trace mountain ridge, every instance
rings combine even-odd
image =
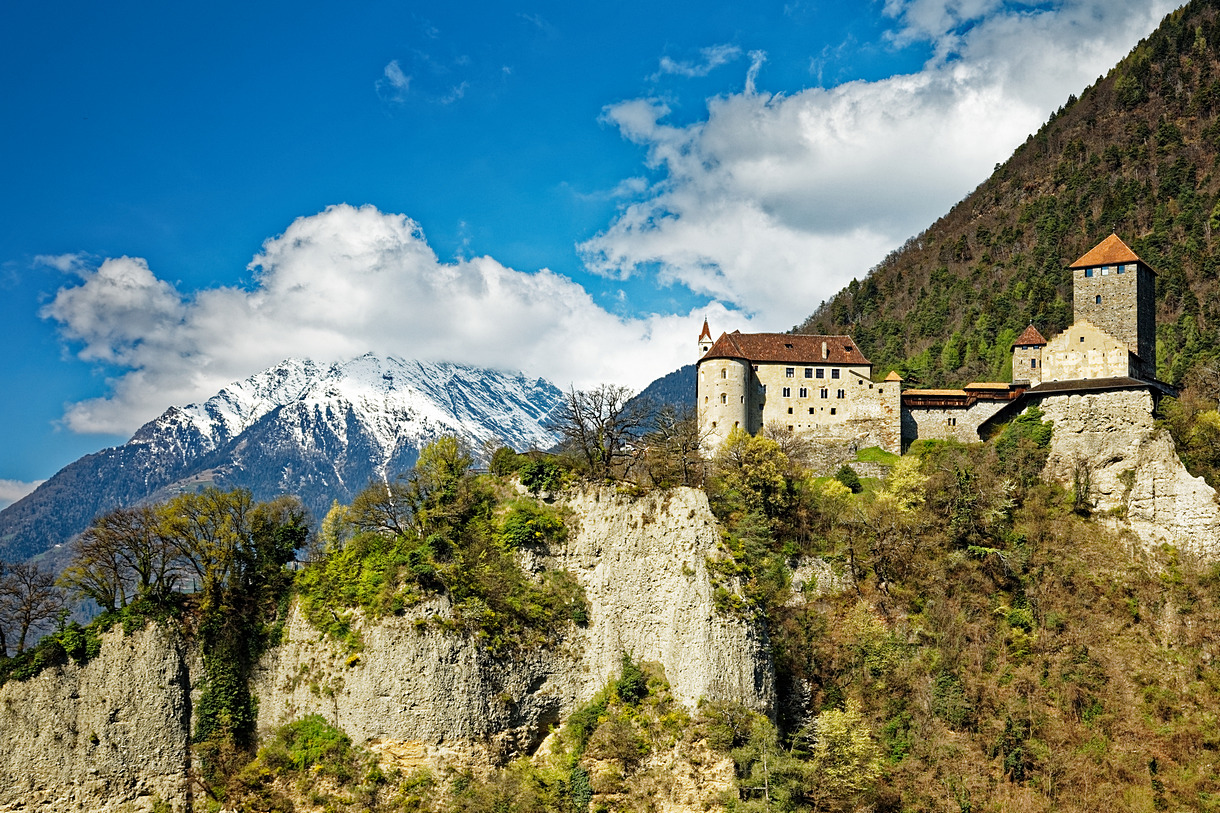
[[[368,354],[346,362],[322,365],[308,359],[290,359],[225,387],[206,401],[170,408],[138,429],[127,443],[85,456],[61,469],[33,492],[0,512],[0,558],[11,560],[37,556],[69,540],[99,513],[207,485],[250,488],[257,500],[294,492],[319,516],[335,498],[346,502],[372,479],[386,479],[413,466],[420,446],[444,434],[457,434],[475,446],[495,440],[522,450],[553,445],[554,435],[544,424],[563,392],[543,379],[452,364],[414,361]]]

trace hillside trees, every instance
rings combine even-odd
[[[40,568],[37,564],[25,562],[10,565],[0,562],[0,657],[7,656],[10,643],[9,634],[16,637],[15,650],[18,655],[24,652],[31,632],[38,633],[65,608],[66,603],[60,591],[56,588],[53,574]]]

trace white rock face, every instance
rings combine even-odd
[[[0,810],[95,811],[148,810],[154,795],[180,809],[187,799],[186,767],[189,756],[190,681],[184,644],[176,637],[152,626],[125,638],[120,628],[104,636],[101,654],[82,667],[74,664],[48,670],[26,682],[10,681],[0,688],[0,778]]]
[[[585,589],[590,607],[588,627],[572,629],[567,641],[553,651],[532,651],[497,660],[478,650],[469,639],[445,634],[415,621],[420,615],[386,619],[365,627],[366,648],[357,661],[294,613],[284,644],[266,656],[253,686],[259,699],[260,727],[266,730],[310,713],[319,713],[360,742],[386,753],[411,754],[404,764],[457,755],[476,762],[486,754],[498,759],[534,750],[552,726],[589,698],[619,671],[623,651],[637,660],[661,663],[675,695],[692,710],[701,698],[737,701],[769,713],[775,704],[774,676],[763,628],[717,613],[705,561],[716,553],[719,533],[703,492],[682,488],[633,500],[602,487],[573,495],[567,500],[578,525],[566,544],[535,559],[535,567],[569,569]],[[423,614],[445,611],[438,605],[424,608]]]
[[[1145,391],[1118,391],[1045,397],[1041,403],[1045,418],[1055,422],[1046,471],[1049,476],[1071,487],[1076,460],[1086,460],[1092,471],[1092,495],[1099,511],[1125,507],[1128,525],[1145,545],[1152,546],[1169,543],[1184,551],[1208,558],[1220,558],[1220,508],[1215,491],[1200,477],[1192,477],[1181,463],[1168,432],[1156,428],[1152,415],[1152,397]]]

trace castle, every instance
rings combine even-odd
[[[974,382],[961,389],[902,389],[902,378],[893,370],[880,382],[873,379],[872,365],[849,336],[723,333],[713,342],[706,319],[699,337],[696,406],[698,424],[711,450],[720,446],[734,427],[756,435],[768,423],[822,440],[850,442],[860,447],[875,446],[897,453],[916,438],[978,441],[988,425],[1009,418],[1044,395],[1129,389],[1149,391],[1156,398],[1173,390],[1155,379],[1155,272],[1116,235],[1111,235],[1072,264],[1074,324],[1048,341],[1032,324],[1014,341],[1012,382]]]

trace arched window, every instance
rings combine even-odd
[[[1102,300],[1102,299],[1101,295],[1096,295],[1095,298],[1095,304],[1101,304]]]
[[[721,404],[727,404],[727,394],[721,392],[720,399]]]

